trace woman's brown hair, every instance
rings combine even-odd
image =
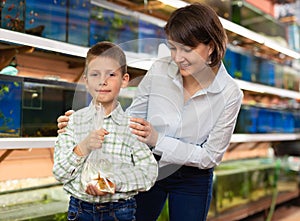
[[[213,47],[213,51],[210,57],[211,61],[210,66],[213,67],[219,65],[226,51],[227,37],[226,33],[216,12],[212,8],[207,5],[199,3],[196,3],[180,8],[174,11],[171,15],[164,29],[168,38],[171,40],[190,47],[196,48],[200,42],[206,45],[212,43]]]

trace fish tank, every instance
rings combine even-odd
[[[263,199],[270,198],[276,193],[281,194],[298,191],[299,181],[299,172],[291,170],[287,164],[287,160],[279,158],[275,159],[267,158],[254,158],[252,159],[247,159],[230,161],[226,161],[216,167],[214,173],[213,196],[209,212],[209,216],[211,217],[226,213],[231,210],[239,206],[245,206]]]
[[[98,42],[104,40],[113,42],[119,44],[125,42],[131,41],[138,38],[139,27],[138,23],[138,19],[132,16],[124,15],[120,13],[107,9],[93,5],[91,8],[90,17],[90,37],[89,44],[93,45]],[[127,44],[132,48],[122,48],[127,51],[132,51],[136,52],[138,50],[138,46],[133,44]]]
[[[24,32],[25,28],[25,0],[11,0],[9,1],[0,1],[0,22],[1,28],[7,29],[13,31]]]
[[[50,80],[14,76],[0,75],[0,129],[0,137],[46,137],[57,136],[57,117],[61,115],[66,111],[72,109],[77,110],[88,105],[91,99],[83,84],[80,84]]]
[[[23,79],[4,75],[0,76],[0,137],[16,137],[20,136],[21,132],[21,113],[22,89]]]
[[[49,136],[57,136],[57,117],[61,115],[66,111],[71,109],[76,110],[85,107],[89,104],[89,97],[84,85],[50,80],[44,80],[25,78],[23,85],[22,108],[22,137]],[[73,105],[74,98],[76,101],[76,105]]]

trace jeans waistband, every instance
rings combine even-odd
[[[204,169],[200,169],[196,167],[189,166],[185,166],[185,165],[181,167],[178,171],[182,172],[183,173],[198,174],[208,174],[213,172],[214,168]]]
[[[84,201],[76,198],[72,196],[71,195],[70,200],[79,204],[84,209],[98,210],[101,209],[111,209],[115,207],[119,207],[123,205],[121,204],[130,204],[132,200],[132,203],[135,203],[135,199],[134,198],[124,199],[120,199],[117,201],[112,202],[98,203],[93,203]]]

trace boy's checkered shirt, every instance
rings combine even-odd
[[[81,157],[76,155],[73,151],[74,147],[88,135],[93,128],[93,117],[95,113],[95,109],[92,103],[89,106],[78,111],[71,115],[68,125],[65,133],[59,134],[55,143],[54,162],[53,173],[56,179],[64,184],[64,189],[70,194],[76,198],[89,202],[93,202],[100,203],[117,201],[120,199],[127,199],[135,195],[139,191],[145,191],[151,188],[156,180],[158,172],[158,168],[157,163],[147,145],[137,140],[137,137],[130,132],[129,125],[129,116],[126,116],[119,103],[110,115],[105,117],[103,127],[110,133],[105,138],[102,147],[103,152],[109,155],[116,162],[113,166],[114,182],[116,185],[116,193],[96,197],[85,193],[81,186],[81,174],[83,166],[87,157]]]

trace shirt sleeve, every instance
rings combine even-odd
[[[232,95],[233,99],[229,99],[230,101],[226,105],[224,110],[217,121],[213,128],[210,132],[207,139],[204,143],[195,145],[196,144],[185,143],[178,139],[171,137],[165,136],[159,133],[159,138],[156,146],[154,150],[154,153],[161,155],[160,164],[177,164],[197,167],[201,169],[205,169],[215,167],[213,166],[219,165],[226,150],[230,142],[234,129],[236,122],[237,117],[241,104],[243,95],[241,91],[238,91],[238,93],[233,93],[236,95]]]
[[[74,148],[77,144],[74,139],[73,120],[72,115],[66,128],[66,132],[59,134],[55,143],[54,148],[54,159],[53,174],[56,179],[64,184],[73,180],[79,175],[81,167],[86,157],[77,156],[73,151]]]
[[[151,69],[150,69],[143,78],[141,82],[140,82],[135,96],[130,106],[126,111],[126,112],[129,116],[142,118],[145,119],[147,118],[149,96],[150,92],[151,83],[151,79],[150,72],[151,74]]]
[[[121,192],[142,191],[146,191],[150,189],[154,184],[156,180],[158,173],[158,167],[157,162],[154,157],[152,153],[146,145],[138,141],[136,137],[134,137],[130,139],[132,140],[131,145],[125,148],[131,148],[132,151],[130,159],[128,159],[129,163],[125,165],[120,166],[114,173],[114,180],[116,184],[116,191]]]

